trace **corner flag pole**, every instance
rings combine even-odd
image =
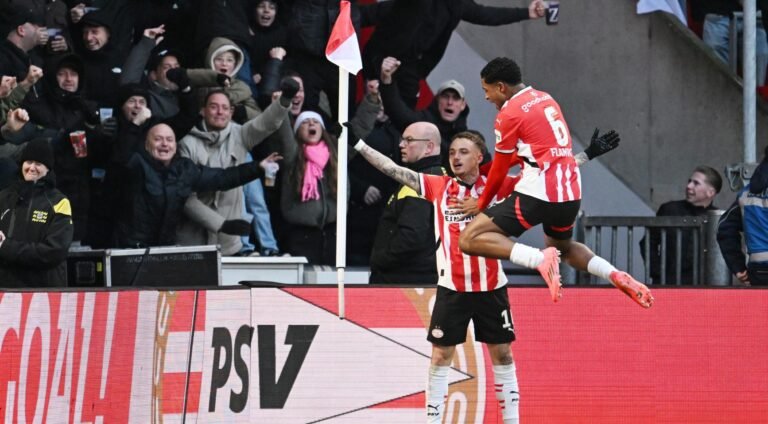
[[[339,4],[339,15],[332,29],[326,48],[326,58],[339,67],[338,96],[338,119],[341,124],[348,122],[349,74],[356,75],[362,67],[362,60],[356,34],[351,20],[350,3],[346,0],[342,0]],[[338,293],[338,314],[340,319],[345,319],[345,307],[344,284],[346,261],[346,232],[347,200],[347,164],[348,160],[347,149],[348,130],[343,126],[338,142],[337,212],[336,223],[337,227],[336,250],[336,258]]]
[[[345,307],[344,284],[346,261],[347,197],[347,166],[348,158],[347,145],[348,131],[346,127],[342,126],[342,131],[338,143],[338,164],[337,187],[337,220],[336,259],[338,294],[338,312],[340,320],[345,318]],[[349,90],[348,83],[349,79],[348,74],[344,69],[339,68],[338,114],[339,122],[348,122],[348,96]]]

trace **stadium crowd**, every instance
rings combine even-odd
[[[220,244],[224,255],[305,255],[311,264],[331,264],[334,250],[338,137],[343,126],[337,120],[337,68],[325,59],[325,45],[340,8],[338,1],[316,0],[66,0],[3,0],[0,4],[0,123],[0,189],[11,188],[23,180],[30,184],[48,184],[68,206],[51,209],[52,216],[65,215],[71,228],[60,247],[120,248],[171,245]],[[447,164],[447,145],[454,134],[467,129],[468,108],[463,85],[454,79],[441,84],[429,108],[416,110],[418,85],[440,61],[454,28],[463,20],[482,25],[501,25],[543,17],[543,1],[533,0],[525,7],[487,7],[470,0],[424,1],[393,0],[385,2],[351,2],[352,22],[357,29],[376,27],[364,49],[365,93],[350,94],[353,116],[346,124],[352,138],[362,138],[399,163],[407,162],[401,134],[411,124],[428,121],[439,129],[443,165]],[[367,265],[374,242],[378,222],[397,186],[360,158],[349,163],[349,225],[354,236],[350,265]],[[37,224],[9,214],[0,223],[8,240],[28,233],[15,227]],[[42,157],[44,170],[28,180],[22,171],[29,157]],[[9,211],[24,203],[24,190],[10,199]],[[27,242],[50,244],[43,230]],[[5,260],[4,267],[46,266]],[[36,155],[24,153],[33,140]]]

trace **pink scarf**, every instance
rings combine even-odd
[[[330,154],[327,144],[321,139],[317,144],[307,144],[303,146],[306,162],[302,190],[302,202],[319,199],[320,195],[318,189],[318,180],[322,178],[323,174],[323,170],[329,160]]]

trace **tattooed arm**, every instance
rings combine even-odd
[[[581,153],[576,154],[574,158],[578,166],[580,166],[590,160],[588,156],[583,152],[579,152]]]
[[[386,175],[392,178],[402,184],[411,188],[421,195],[421,190],[419,178],[419,174],[412,170],[398,165],[388,157],[375,150],[360,139],[354,146],[354,149],[369,162],[372,166],[376,168]]]

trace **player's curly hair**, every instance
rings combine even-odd
[[[490,84],[501,82],[511,85],[516,85],[522,83],[522,77],[520,68],[516,62],[509,58],[503,57],[497,57],[486,64],[484,68],[481,71],[481,77],[485,83]]]

